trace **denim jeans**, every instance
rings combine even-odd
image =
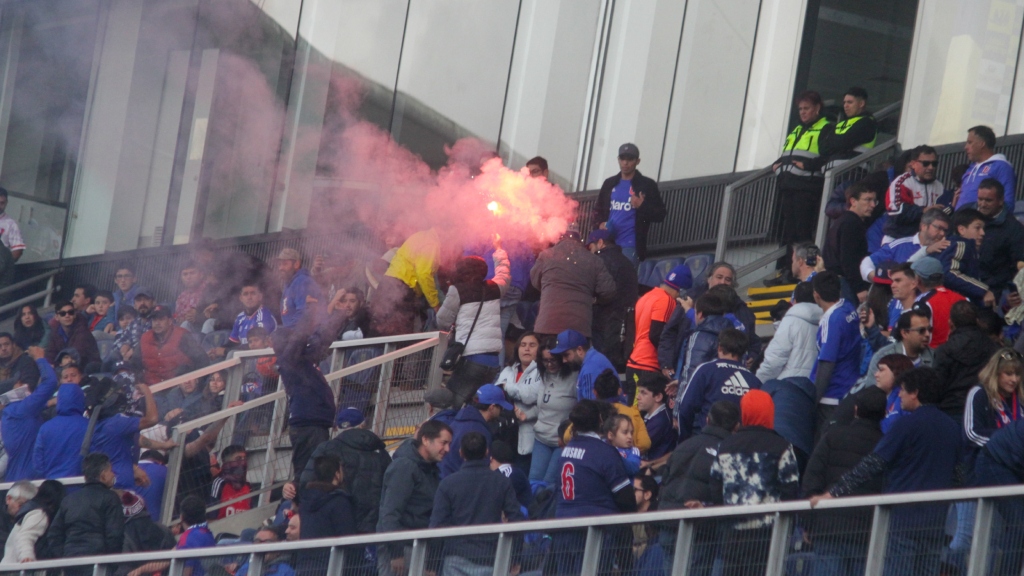
[[[639,264],[639,260],[635,246],[621,246],[623,255],[624,255],[632,261],[634,268],[637,268]]]
[[[887,576],[904,576],[939,575],[940,560],[945,538],[943,526],[922,525],[908,526],[896,521],[890,533],[886,553],[884,573]]]
[[[558,487],[558,461],[562,450],[556,446],[552,447],[548,446],[540,441],[536,441],[534,445],[529,478],[530,482],[545,481],[549,486]]]

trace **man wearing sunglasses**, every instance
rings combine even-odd
[[[51,336],[46,348],[46,358],[51,364],[56,363],[56,359],[60,352],[67,348],[73,348],[78,352],[81,358],[81,365],[85,367],[87,372],[99,368],[100,356],[97,342],[88,328],[88,322],[84,315],[77,312],[73,304],[69,301],[61,301],[55,305],[55,317],[50,322]]]
[[[899,316],[892,334],[896,341],[880,348],[872,355],[867,372],[855,386],[854,390],[859,390],[876,384],[874,375],[878,368],[879,361],[884,357],[891,354],[899,354],[904,355],[911,359],[915,366],[933,367],[934,363],[934,352],[929,345],[932,333],[931,319],[930,314],[923,310],[912,309]]]
[[[888,243],[895,239],[910,236],[916,233],[924,210],[928,207],[936,205],[944,190],[943,185],[936,180],[937,152],[932,146],[922,145],[913,150],[905,173],[896,177],[890,185],[886,195],[886,209],[888,218],[883,226],[884,235],[882,243]]]

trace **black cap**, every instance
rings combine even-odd
[[[160,317],[172,317],[172,311],[166,306],[161,304],[157,304],[152,310],[150,314],[150,318],[152,319]]]
[[[625,157],[639,158],[639,151],[636,145],[632,143],[625,143],[620,146],[618,152],[618,156],[620,157],[627,156]]]

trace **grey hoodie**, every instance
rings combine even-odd
[[[816,337],[818,325],[823,313],[820,307],[813,303],[797,303],[788,310],[780,323],[772,340],[765,351],[764,359],[756,374],[763,383],[773,379],[782,379],[792,377],[800,377],[809,378],[810,374],[818,355]]]

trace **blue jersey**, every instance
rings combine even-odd
[[[908,312],[904,308],[902,302],[894,298],[890,300],[888,307],[888,328],[890,331],[894,329],[899,318],[904,312]],[[925,294],[918,294],[915,298],[915,302],[920,300]]]
[[[629,247],[636,247],[635,226],[636,214],[630,202],[631,180],[622,179],[613,189],[610,198],[610,210],[607,224],[607,228],[614,238],[614,242],[620,246]]]
[[[238,314],[233,325],[232,331],[229,337],[230,341],[243,345],[248,345],[247,336],[249,330],[255,327],[264,328],[269,336],[277,327],[276,322],[271,313],[266,308],[261,306],[250,316],[243,311]]]
[[[216,541],[212,533],[205,522],[203,523],[189,527],[179,538],[176,548],[178,550],[199,548],[216,547]],[[205,571],[202,564],[201,559],[189,559],[184,562],[184,566],[191,569],[191,576],[205,576]]]
[[[738,405],[742,396],[752,389],[760,389],[762,385],[761,381],[741,364],[730,360],[719,359],[698,366],[679,401],[679,438],[684,439],[703,428],[708,413],[715,402],[728,399]]]
[[[596,399],[594,395],[594,383],[597,377],[606,370],[610,370],[617,374],[617,371],[608,359],[593,346],[586,353],[578,376],[577,385],[577,396],[578,400],[588,399],[592,400]]]
[[[879,424],[883,434],[888,433],[899,417],[907,413],[903,410],[899,395],[900,388],[896,387],[891,391],[887,399],[886,410],[884,418]]]
[[[106,454],[110,460],[112,469],[116,476],[114,488],[125,490],[134,490],[135,484],[134,480],[133,465],[135,461],[135,449],[139,432],[140,418],[117,414],[100,420],[96,425],[90,448],[90,452],[100,452]]]
[[[994,178],[1004,185],[1004,202],[1012,211],[1015,201],[1016,178],[1014,169],[1003,154],[995,154],[986,161],[979,163],[972,163],[963,177],[961,183],[961,188],[955,209],[958,209],[977,202],[977,194],[979,185],[984,179]]]
[[[295,327],[301,319],[307,306],[307,298],[312,298],[318,300],[319,304],[323,305],[321,289],[306,269],[300,269],[295,274],[286,287],[282,296],[281,315],[283,325],[287,327]]]
[[[650,414],[645,416],[644,420],[651,443],[651,447],[648,451],[647,460],[654,460],[671,452],[675,449],[678,439],[678,434],[673,427],[672,419],[668,410],[665,405],[661,405]]]
[[[593,433],[584,433],[576,436],[562,451],[558,464],[560,479],[560,488],[556,505],[556,517],[563,518],[612,514],[619,512],[614,500],[614,494],[631,486],[623,460],[617,449],[606,443]]]
[[[853,304],[841,299],[837,303],[826,311],[821,318],[817,333],[818,361],[833,362],[835,366],[824,398],[836,403],[845,396],[858,379],[860,374],[861,342],[858,313]],[[814,382],[818,365],[816,361],[809,378]]]
[[[897,264],[909,262],[910,257],[920,250],[922,247],[919,240],[919,235],[915,234],[916,235],[903,238],[899,238],[881,246],[878,250],[870,254],[869,258],[871,263],[870,270],[876,269],[880,266],[890,267],[893,263]],[[869,269],[862,262],[861,271],[866,280],[865,272]]]

